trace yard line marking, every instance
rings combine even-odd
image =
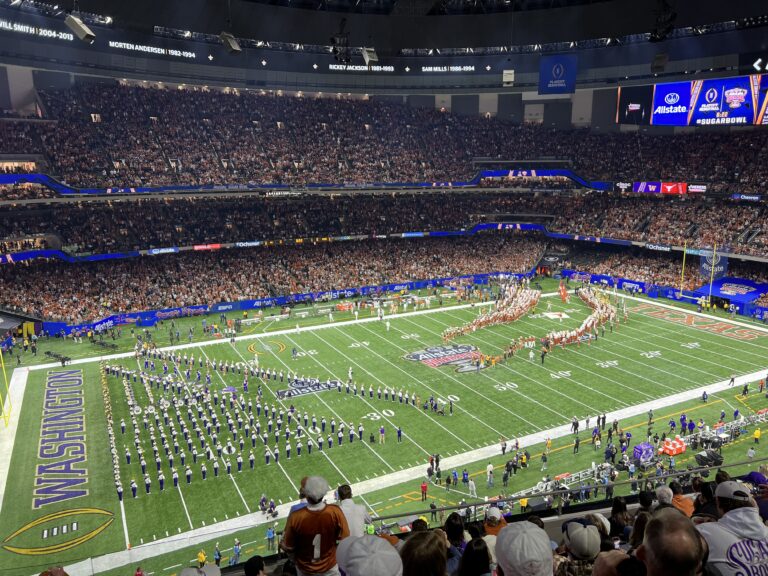
[[[276,462],[277,465],[281,470],[293,488],[298,492],[298,488],[280,463]],[[246,507],[250,513],[250,510],[233,476],[232,477],[233,482],[242,500]],[[219,378],[226,387],[227,385],[226,381],[223,378],[218,370],[215,371]],[[210,359],[205,351],[201,347],[200,350],[208,361],[210,361]]]
[[[120,501],[121,518],[124,536],[126,549],[130,549],[130,544],[128,531],[126,518],[125,513],[124,503],[122,499]]]
[[[651,400],[654,396],[639,389],[622,383],[611,378],[606,374],[595,372],[586,367],[568,361],[562,356],[552,356],[552,359],[572,367],[577,370],[586,372],[596,377],[610,382],[634,393],[640,393],[647,399]],[[615,399],[615,397],[589,387],[570,377],[566,377],[565,379],[600,395]],[[617,370],[626,372],[631,375],[644,379],[672,391],[676,390],[674,388],[649,379],[641,375],[630,372],[617,366]],[[512,369],[506,361],[498,365],[504,369],[512,371],[517,374],[524,377],[526,376]],[[582,353],[575,348],[569,346],[568,351],[573,352],[589,359],[595,358]],[[548,371],[550,373],[555,373],[550,369],[533,362],[534,365]],[[503,347],[484,341],[486,343],[496,349],[503,350]],[[620,359],[632,361],[631,359],[625,356],[616,355]],[[531,324],[520,318],[517,322],[524,324]],[[628,402],[620,402],[618,406],[627,406]],[[490,334],[502,336],[498,330]],[[469,337],[479,340],[478,336],[469,335]],[[504,327],[499,327],[508,329],[513,326],[511,324]],[[458,320],[463,321],[462,318],[450,315]],[[556,388],[548,387],[559,393]],[[650,365],[638,363],[645,367]],[[584,406],[587,404],[578,402]],[[698,383],[692,380],[688,380],[691,382]],[[597,349],[601,351],[606,349]],[[434,318],[430,320],[436,321]]]
[[[377,317],[373,317],[307,326],[297,329],[293,328],[255,334],[238,336],[234,339],[238,342],[250,340],[256,340],[292,334],[317,331],[337,327],[355,325],[379,321]],[[386,316],[391,319],[396,318],[417,316],[438,313],[447,309],[461,309],[471,307],[492,305],[492,302],[459,305],[407,312]],[[67,366],[99,362],[132,357],[136,354],[133,351],[74,359],[68,362]],[[214,339],[157,348],[158,351],[173,351],[218,345],[222,344],[222,339]],[[27,370],[42,370],[60,367],[60,363],[53,363],[41,364],[28,367]],[[558,294],[554,292],[542,295],[542,297],[554,296]]]
[[[615,396],[594,389],[586,385],[571,377],[564,377],[564,379],[576,385],[615,401]],[[553,386],[547,385],[546,388],[556,394],[564,397],[570,401],[591,409],[589,405],[565,394]],[[541,384],[537,380],[527,375],[513,369],[507,364],[502,362],[500,366],[536,384]],[[549,411],[562,417],[562,414],[541,403],[531,396],[519,391],[516,391],[527,399],[545,408]],[[541,365],[534,361],[533,364],[551,374],[555,373],[555,371]],[[503,383],[481,370],[480,374],[489,379],[499,383]],[[442,326],[448,327],[449,325],[441,321],[430,318],[430,320]],[[475,335],[468,335],[469,337],[479,341],[486,342]],[[641,392],[648,399],[653,399],[652,395]],[[626,406],[629,404],[620,402],[618,406]],[[439,336],[436,332],[427,329],[427,331]],[[500,350],[503,348],[493,345]],[[529,425],[533,423],[527,421]],[[459,321],[464,319],[457,318]],[[455,316],[448,314],[455,318]]]
[[[314,335],[319,340],[342,356],[348,361],[361,369],[379,383],[389,388],[389,385],[387,384],[371,372],[352,359],[327,341],[322,339],[318,336]],[[446,432],[468,447],[472,446],[438,422],[426,415],[425,416],[436,424]],[[431,455],[431,453],[420,445],[409,435],[404,432],[403,434],[407,437],[426,454]],[[395,428],[397,428],[391,420],[386,416],[381,414],[382,418]],[[315,362],[319,364],[324,369],[328,370],[318,359],[314,358]],[[363,399],[372,409],[377,410],[367,399]],[[416,407],[419,413],[424,413],[419,407]],[[296,344],[289,336],[288,340]]]
[[[684,325],[670,322],[665,319],[646,315],[641,312],[638,312],[634,315],[635,323],[624,325],[622,329],[626,328],[633,331],[642,331],[636,328],[636,323],[648,324],[652,321],[657,320],[675,325],[680,329],[692,329],[700,338],[717,345],[720,348],[731,350],[741,355],[745,354],[763,360],[765,356],[746,350],[735,348],[725,343],[731,338],[720,334],[697,330],[695,326]],[[680,335],[680,331],[667,328],[664,325],[660,326],[653,325],[655,331],[661,331],[675,335]],[[711,354],[724,358],[730,361],[737,361],[735,357],[724,354],[715,349],[707,351]],[[657,333],[658,337],[680,345],[680,342],[672,338]],[[762,366],[762,362],[755,363],[749,362],[750,365]],[[713,364],[720,365],[718,363],[702,359],[706,362]],[[738,341],[743,344],[749,341]],[[718,317],[714,320],[721,320]],[[686,353],[681,350],[680,353]]]
[[[339,413],[332,409],[325,400],[319,395],[315,395],[320,401],[323,404],[329,409],[332,414],[342,422],[346,422]],[[267,381],[263,380],[265,387],[273,394],[277,401],[285,408],[285,401],[278,398]],[[389,463],[385,460],[372,448],[367,443],[363,442],[364,445],[386,465],[393,469]],[[288,371],[293,372],[290,368],[274,351],[270,349],[270,352]],[[237,348],[236,349],[233,344],[232,347],[239,356],[245,361],[246,360]],[[297,417],[297,422],[299,421]],[[308,433],[308,438],[310,437]]]
[[[321,363],[317,357],[313,356],[310,358],[322,369],[335,378],[341,380],[335,373],[322,363]],[[391,470],[396,470],[385,460],[366,442],[363,443]],[[417,443],[413,438],[409,437],[416,447],[428,455],[431,453]],[[370,403],[362,394],[361,397],[366,404],[373,410],[377,411],[375,406]],[[391,420],[382,414],[382,419],[388,422],[393,428],[397,428]],[[303,350],[294,340],[288,337],[288,341],[292,343],[293,346]],[[282,359],[278,358],[281,363],[287,367],[285,363]],[[321,342],[325,343],[325,341],[321,339]]]
[[[169,570],[182,566],[182,564],[178,564],[171,566],[162,569],[166,571]]]
[[[251,510],[239,487],[236,482],[233,474],[228,474],[230,478],[231,478],[236,489],[245,507],[247,512],[250,514]],[[214,517],[214,522],[215,524],[216,520]]]
[[[194,529],[189,512],[184,499],[181,488],[180,482],[177,488],[179,494],[181,498],[182,504],[191,529]]]
[[[662,349],[676,355],[678,354],[696,361],[686,367],[710,377],[720,378],[717,374],[696,368],[695,362],[704,362],[718,366],[724,365],[704,358],[700,358],[683,350],[675,349],[659,345],[657,342],[659,338],[679,344],[679,340],[674,340],[658,334],[654,334],[655,338],[653,344],[643,339],[626,335],[627,330],[635,332],[642,331],[637,329],[631,324],[627,323],[622,325],[619,334],[631,340]],[[663,372],[668,375],[673,374],[655,365],[655,363],[643,363],[629,356],[618,356],[626,360],[639,364],[645,367],[650,367],[655,370]],[[617,345],[635,351],[632,347],[620,342],[611,340]],[[641,314],[637,314],[644,321],[649,321],[654,318]],[[663,362],[676,364],[676,362],[667,358],[661,357]],[[675,389],[656,381],[657,384],[670,390]],[[687,381],[697,384],[699,382],[683,376]],[[554,320],[550,319],[545,319],[550,323],[555,324]],[[601,348],[607,352],[616,355],[615,352],[609,352],[607,349]],[[658,327],[654,325],[653,328],[655,333]],[[523,321],[524,324],[532,324],[528,321]],[[714,349],[712,352],[717,353]],[[677,331],[676,334],[681,335]]]
[[[435,389],[428,385],[425,381],[419,380],[410,373],[392,362],[387,358],[381,355],[370,347],[367,351],[373,354],[394,368],[400,371],[420,385],[426,388],[435,396],[440,396]],[[361,327],[365,330],[404,352],[408,352],[406,349],[390,341],[383,336],[365,327]],[[501,432],[489,425],[484,420],[478,419],[476,421],[493,431],[496,435],[503,436]],[[447,429],[435,419],[430,417],[425,413],[429,419],[445,430]],[[453,436],[469,447],[471,446],[449,431]],[[376,378],[376,380],[380,381],[373,373],[366,369],[363,370]],[[340,331],[342,335],[352,339],[350,335],[345,332]],[[456,411],[462,411],[468,413],[466,410],[456,406]],[[342,354],[344,354],[332,345],[330,346]],[[420,412],[424,413],[420,406],[417,406]]]
[[[495,403],[490,398],[463,382],[452,374],[448,373],[441,373],[441,376],[446,376],[458,384],[472,393],[480,397],[485,401],[494,404],[517,419],[521,420],[537,429],[541,429],[521,415],[515,413],[497,402]],[[532,399],[533,402],[539,404],[544,408],[560,416],[560,413],[555,411],[550,408],[543,405]],[[423,346],[427,346],[423,339],[412,339]],[[406,319],[406,321],[423,330],[423,326]],[[392,343],[394,346],[402,351],[407,352],[402,346]],[[393,325],[394,330],[405,334],[405,332]],[[462,408],[457,406],[456,409],[467,412]],[[368,330],[371,333],[376,334],[374,331]],[[521,392],[517,392],[524,396]]]

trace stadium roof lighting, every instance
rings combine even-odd
[[[90,44],[94,43],[96,37],[92,30],[77,16],[73,14],[68,14],[65,19],[65,24],[75,35],[79,39]]]

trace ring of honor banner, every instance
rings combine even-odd
[[[561,54],[559,55],[542,56],[540,62],[539,85],[538,94],[566,94],[575,92],[578,61],[576,54]]]
[[[698,126],[721,125],[725,126],[748,125],[768,125],[768,75],[751,75],[720,79],[711,79],[658,84],[645,88],[651,91],[651,112],[648,120],[644,113],[648,95],[641,87],[619,88],[619,104],[616,118],[618,123],[639,124],[648,123],[655,125],[678,126]]]

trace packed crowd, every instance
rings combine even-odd
[[[617,275],[634,280],[661,286],[667,286],[680,287],[682,262],[666,257],[627,253],[617,253],[607,256],[603,253],[593,253],[592,264],[585,264],[588,271],[594,274]],[[687,290],[692,290],[701,286],[703,282],[699,274],[699,265],[689,265],[684,273],[683,288]]]
[[[445,193],[401,194],[280,197],[260,197],[252,196],[228,198],[174,197],[163,199],[113,200],[102,202],[85,202],[0,208],[0,239],[49,232],[59,236],[63,245],[73,252],[110,252],[147,248],[241,241],[270,240],[351,235],[378,235],[413,231],[458,230],[475,220],[474,214],[484,211],[503,213],[529,206],[534,199],[505,194],[452,194],[448,202]]]
[[[546,244],[537,238],[493,234],[473,238],[367,241],[255,248],[209,253],[196,252],[89,264],[74,265],[39,261],[32,264],[0,267],[0,305],[4,308],[71,323],[100,319],[112,313],[136,311],[251,299],[406,281],[420,280],[486,272],[528,272],[542,256]]]
[[[552,232],[615,238],[694,248],[718,246],[723,250],[739,254],[764,255],[768,252],[768,208],[763,204],[689,198],[678,199],[579,193],[567,196],[537,195],[528,193],[440,191],[442,192],[333,195],[304,195],[285,197],[264,197],[253,194],[230,197],[174,196],[161,199],[116,199],[44,204],[0,206],[0,238],[17,238],[37,234],[55,234],[70,252],[108,252],[211,243],[351,235],[376,235],[406,232],[467,229],[480,222],[541,222]],[[24,187],[0,193],[20,196],[40,187]]]
[[[635,251],[610,252],[586,249],[573,254],[571,258],[563,263],[563,268],[630,279],[660,286],[680,287],[683,257]],[[752,262],[741,262],[732,260],[727,271],[728,276],[747,279],[757,282],[768,282],[768,271],[763,264]],[[694,290],[710,280],[701,277],[698,257],[689,258],[684,272],[683,286],[684,290]]]
[[[757,191],[765,182],[756,166],[764,165],[768,136],[765,131],[730,133],[700,133],[654,136],[638,133],[593,133],[585,129],[558,131],[539,125],[515,125],[499,119],[464,116],[380,101],[282,96],[246,91],[178,90],[91,84],[60,91],[51,90],[40,93],[46,117],[57,121],[56,125],[6,120],[0,130],[0,151],[43,153],[50,159],[54,173],[71,185],[93,187],[216,183],[277,182],[302,185],[311,182],[361,183],[465,180],[476,172],[470,163],[474,157],[528,159],[547,157],[569,160],[576,171],[593,180],[660,180],[711,182],[741,192]]]
[[[289,565],[282,567],[282,574],[314,575],[343,573],[349,576],[620,576],[695,576],[705,574],[735,576],[764,571],[767,557],[761,551],[768,538],[768,529],[764,523],[766,499],[765,474],[753,471],[749,476],[752,486],[763,482],[755,491],[746,483],[732,479],[721,469],[712,482],[697,476],[692,483],[693,494],[685,495],[687,486],[676,480],[639,493],[639,508],[630,511],[623,497],[609,497],[610,514],[592,512],[563,521],[554,540],[545,529],[544,520],[533,514],[524,519],[508,517],[502,503],[488,503],[480,520],[473,521],[461,511],[450,513],[437,529],[430,530],[425,517],[415,518],[402,528],[407,534],[399,538],[387,530],[377,535],[370,530],[372,522],[364,506],[354,502],[350,485],[339,486],[336,504],[330,504],[331,489],[326,480],[316,475],[301,480],[302,503],[291,510],[279,548],[289,556]],[[245,576],[265,576],[263,559],[257,556],[245,563]],[[200,568],[205,564],[205,553],[200,558]]]
[[[0,185],[0,202],[49,198],[53,198],[57,196],[56,192],[46,186],[35,184],[16,184],[14,185]]]

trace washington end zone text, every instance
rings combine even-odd
[[[89,495],[86,486],[88,478],[86,463],[86,444],[83,384],[82,370],[49,371],[46,382],[38,454],[39,463],[36,467],[33,508],[38,509],[49,504],[60,502]]]

